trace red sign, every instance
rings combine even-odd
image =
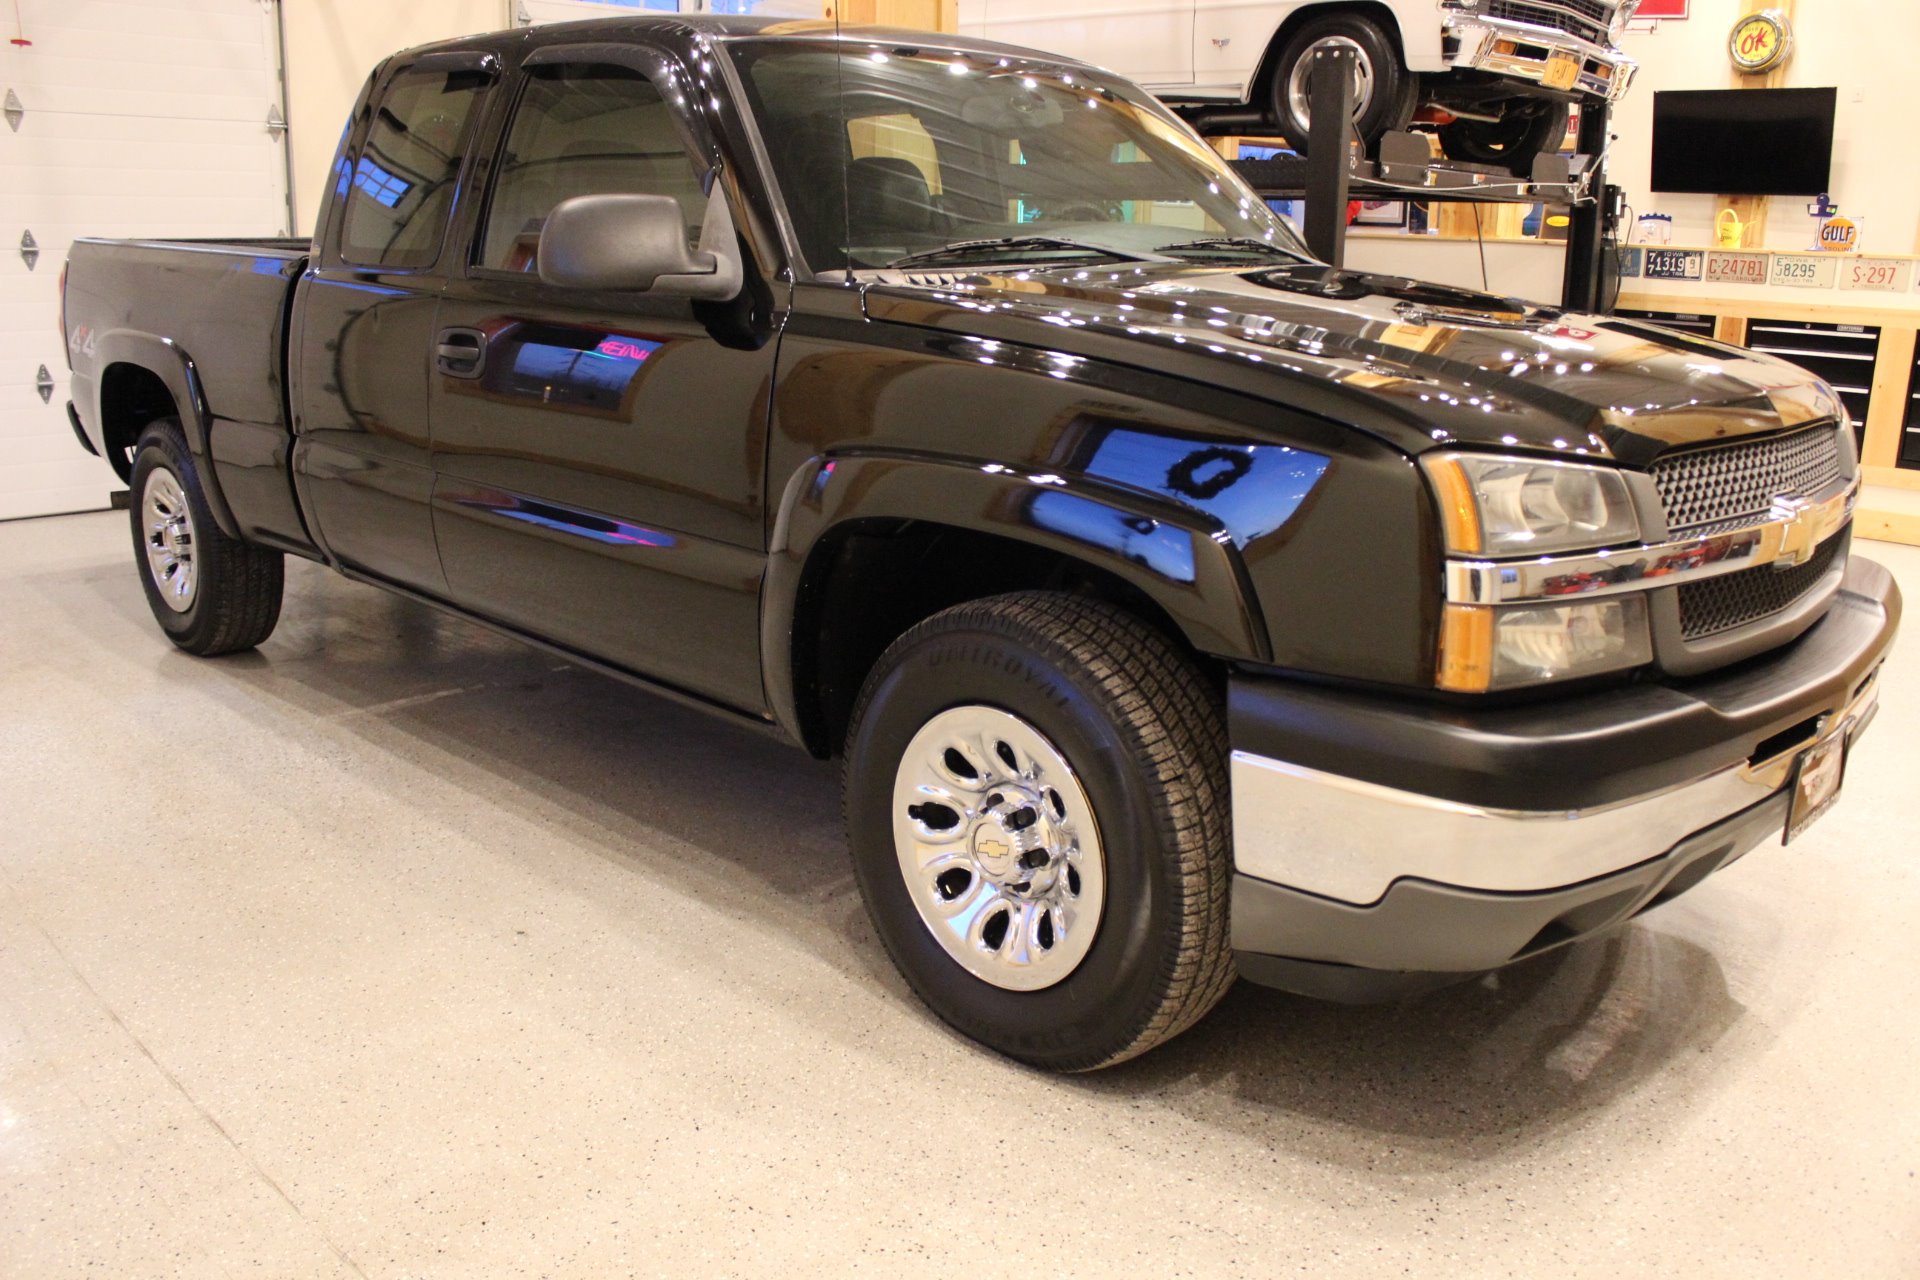
[[[1689,17],[1689,0],[1643,0],[1636,13],[1635,17],[1647,19],[1678,19],[1683,20]]]

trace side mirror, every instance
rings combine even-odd
[[[540,233],[537,272],[544,283],[578,288],[639,291],[723,302],[737,296],[743,286],[742,267],[733,223],[722,186],[715,182],[696,250],[687,249],[684,215],[677,200],[663,195],[609,194],[578,196],[561,202],[549,214]]]

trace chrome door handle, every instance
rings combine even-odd
[[[453,377],[472,378],[479,377],[485,368],[486,336],[478,330],[461,328],[445,329],[439,334],[436,349],[436,364],[441,372]]]

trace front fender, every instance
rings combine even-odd
[[[1226,528],[1206,513],[1088,478],[921,455],[878,451],[811,458],[786,485],[773,531],[762,607],[762,650],[768,700],[782,725],[804,742],[794,682],[795,619],[801,611],[813,555],[834,532],[853,522],[924,522],[1011,539],[1100,569],[1135,587],[1164,610],[1198,651],[1260,663],[1270,658],[1269,641],[1234,540]]]
[[[102,399],[107,371],[117,364],[130,364],[154,374],[166,387],[176,407],[189,450],[194,459],[205,498],[220,529],[230,537],[240,537],[239,529],[222,491],[210,451],[211,415],[197,367],[189,354],[175,340],[140,331],[115,329],[97,336],[90,347],[90,375],[82,406],[90,411],[92,424],[104,447],[106,428]]]

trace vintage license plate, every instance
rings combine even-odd
[[[1645,250],[1639,247],[1621,247],[1618,251],[1619,255],[1620,273],[1623,278],[1637,278],[1643,275],[1644,268]]]
[[[1720,283],[1766,285],[1770,270],[1770,255],[1764,253],[1715,251],[1707,253],[1705,279],[1709,283]]]
[[[1649,248],[1646,252],[1644,264],[1645,279],[1698,280],[1702,278],[1704,253],[1696,250],[1674,250]]]
[[[1839,285],[1842,290],[1904,292],[1910,288],[1913,264],[1907,260],[1862,258],[1846,261],[1839,272]]]
[[[1807,750],[1794,771],[1793,791],[1783,843],[1791,843],[1837,803],[1841,789],[1849,740],[1850,724]]]
[[[1573,54],[1556,52],[1549,56],[1542,80],[1543,85],[1549,89],[1560,90],[1570,89],[1577,83],[1582,65],[1581,59]]]
[[[1775,254],[1773,260],[1769,284],[1811,288],[1831,288],[1835,283],[1837,259],[1810,255]]]

